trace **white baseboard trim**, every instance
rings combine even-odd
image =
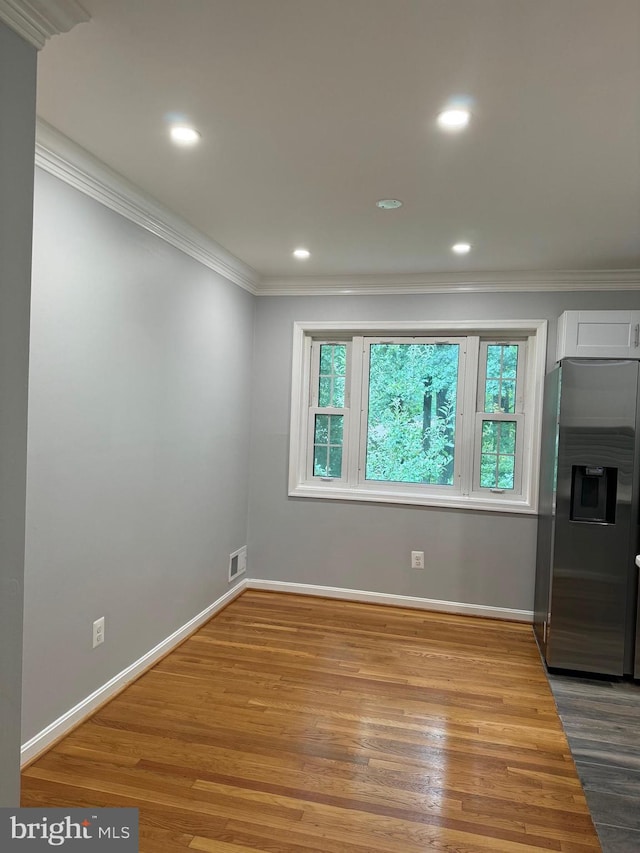
[[[286,582],[255,579],[246,580],[248,589],[284,592],[321,597],[355,601],[465,615],[481,616],[512,621],[533,622],[533,611],[459,602],[432,599],[343,588]]]
[[[247,589],[294,593],[304,595],[467,615],[482,616],[512,621],[533,622],[533,611],[408,596],[335,587],[256,579],[244,579],[204,610],[148,652],[80,702],[21,746],[21,764],[25,765],[56,742],[100,706],[138,677],[158,660],[177,646],[200,626]]]
[[[199,627],[244,591],[247,587],[247,582],[243,580],[238,584],[148,652],[80,702],[21,746],[21,765],[27,764],[36,756],[47,749],[101,705],[135,679],[143,672],[178,645]]]

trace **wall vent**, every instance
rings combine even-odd
[[[234,580],[246,571],[247,559],[247,549],[245,545],[243,547],[234,552],[230,555],[229,568],[229,582]]]

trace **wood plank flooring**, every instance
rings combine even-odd
[[[602,846],[603,853],[638,853],[640,849],[640,683],[601,680],[550,673],[548,676],[560,715]]]
[[[188,850],[221,853],[425,853],[525,853],[542,850],[587,853],[600,847],[529,625],[253,591],[244,594],[173,652],[23,773],[23,806],[136,806],[140,808],[141,853],[184,853]]]

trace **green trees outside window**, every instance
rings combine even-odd
[[[447,485],[453,484],[459,344],[391,343],[375,343],[370,345],[367,437],[366,454],[366,480]]]
[[[346,346],[342,344],[322,344],[320,348],[320,367],[319,374],[318,407],[344,408],[345,394],[346,368]]]
[[[337,478],[342,477],[343,419],[343,415],[324,415],[316,414],[315,419],[314,442],[314,476]]]
[[[314,438],[313,475],[322,477],[340,478],[342,474],[344,414],[328,413],[315,415]],[[343,344],[322,344],[320,348],[318,386],[318,407],[329,410],[342,409],[345,405],[345,391],[347,360],[347,347]]]
[[[487,346],[485,401],[484,412],[497,412],[514,413],[516,402],[516,389],[518,350],[518,345],[496,345]]]
[[[516,427],[516,423],[511,421],[491,421],[487,420],[482,423],[481,451],[481,472],[480,485],[484,488],[514,489]]]

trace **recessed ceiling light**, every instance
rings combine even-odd
[[[172,141],[179,145],[188,146],[196,143],[201,139],[201,134],[193,128],[185,125],[174,125],[170,130],[170,134]]]
[[[449,131],[458,131],[463,129],[468,125],[470,118],[470,113],[467,109],[454,108],[445,110],[438,115],[437,121],[439,126],[443,129]]]
[[[403,202],[397,199],[381,199],[376,202],[376,206],[381,209],[387,210],[396,209],[402,206]]]
[[[309,250],[302,248],[298,248],[293,251],[294,257],[300,260],[305,260],[309,258],[310,254]]]
[[[461,242],[453,245],[451,248],[452,251],[457,254],[462,255],[469,253],[471,249],[471,245],[468,243]]]

